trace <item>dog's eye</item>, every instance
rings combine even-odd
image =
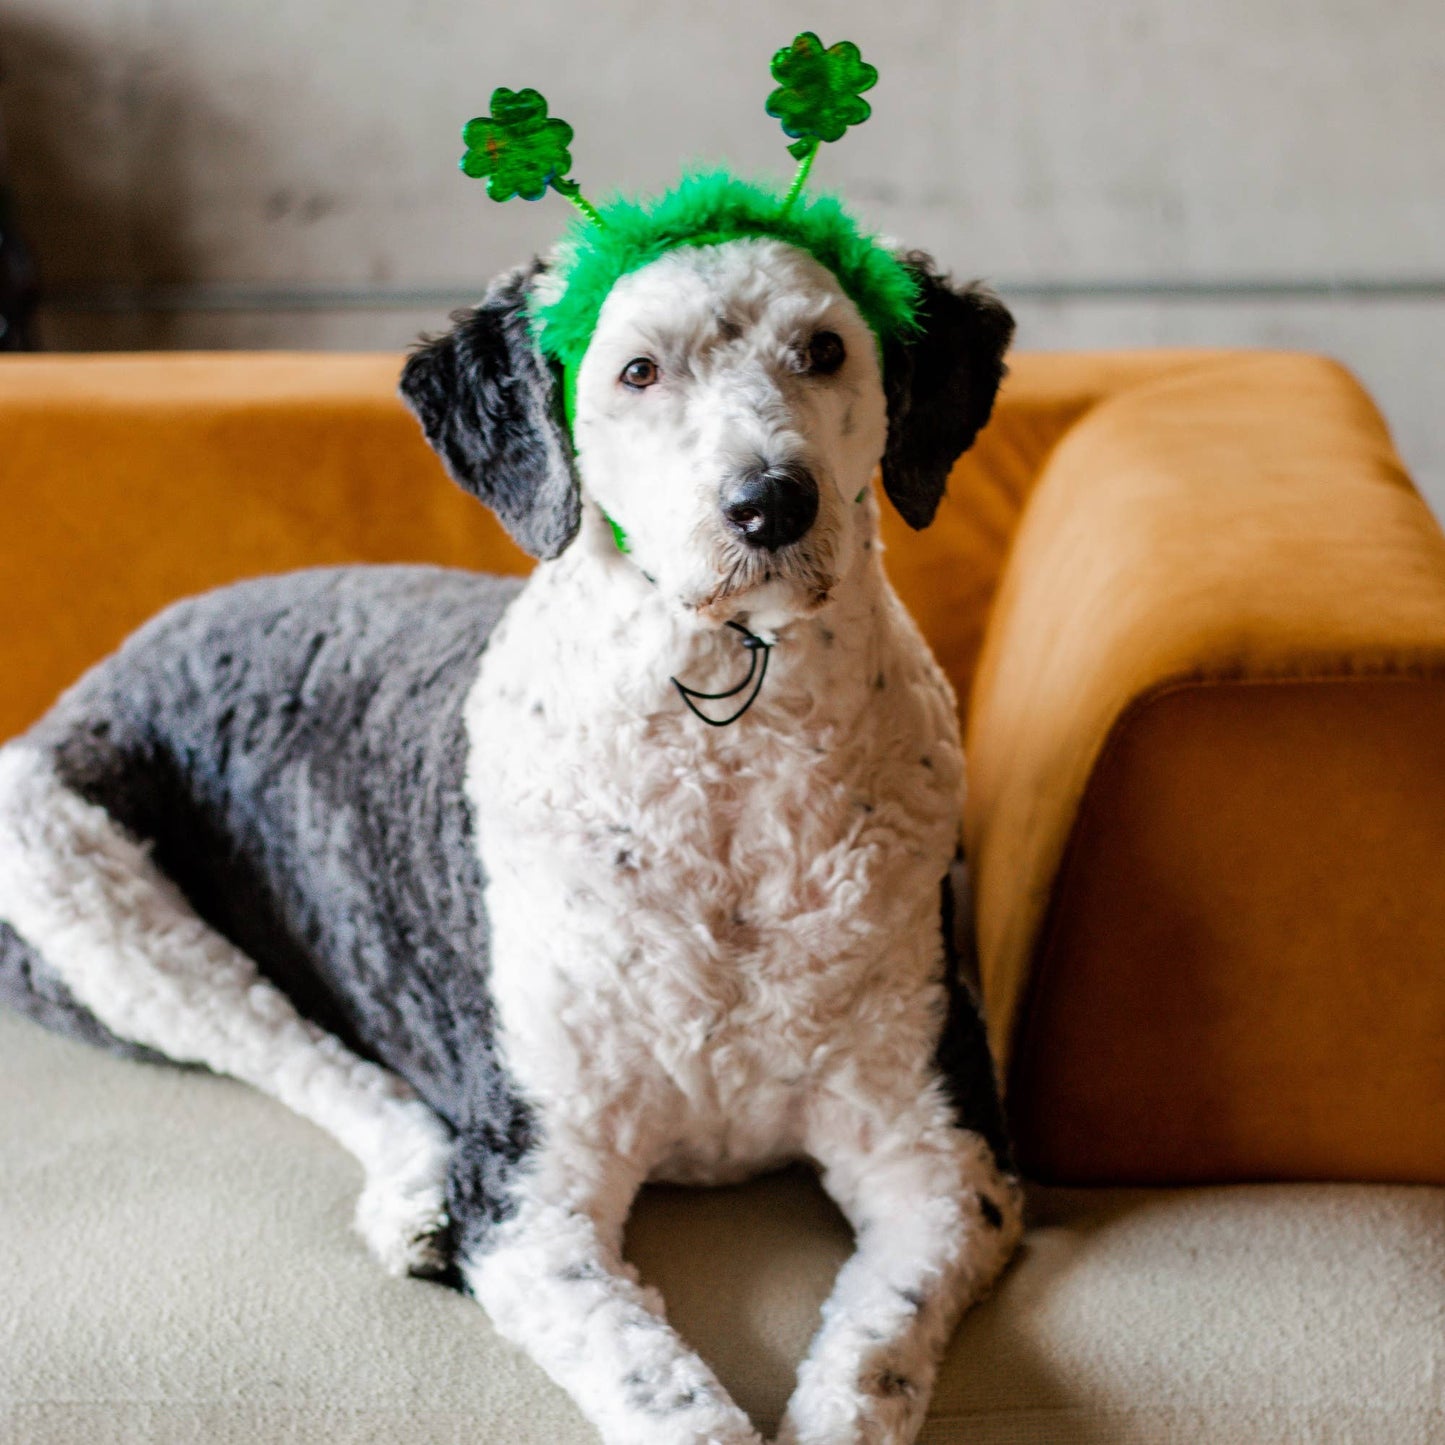
[[[824,330],[815,334],[810,341],[807,352],[807,372],[816,375],[829,375],[837,371],[845,361],[846,353],[843,341],[835,332]]]
[[[628,362],[620,376],[622,383],[632,389],[641,390],[653,385],[659,378],[658,366],[651,358],[639,357]]]

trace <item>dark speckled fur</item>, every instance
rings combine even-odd
[[[243,948],[302,1010],[354,1049],[406,1077],[460,1136],[449,1201],[465,1247],[505,1210],[506,1174],[528,1147],[533,1124],[495,1056],[482,876],[463,790],[465,755],[462,706],[489,635],[518,583],[427,567],[321,569],[246,583],[178,604],[156,618],[68,693],[28,739],[51,753],[61,779],[154,846],[155,857],[203,917]],[[90,1017],[9,929],[0,934],[0,972],[12,1001],[50,1025],[132,1053]]]
[[[959,1127],[979,1133],[990,1147],[1001,1170],[1012,1172],[1014,1165],[984,1021],[970,982],[973,970],[966,966],[963,951],[971,943],[966,916],[960,929],[958,913],[966,910],[966,877],[956,868],[953,875],[944,879],[941,889],[947,1011],[935,1058]],[[998,1209],[990,1203],[981,1206],[986,1217]]]
[[[889,421],[887,445],[880,466],[885,493],[908,524],[918,530],[930,524],[943,497],[952,467],[990,418],[995,397],[1006,369],[1003,359],[1015,329],[1011,315],[998,299],[977,284],[957,289],[938,273],[927,254],[914,251],[903,258],[920,285],[919,332],[908,340],[891,340],[884,349],[884,382]]]
[[[543,267],[539,261],[496,279],[477,307],[453,313],[451,331],[422,343],[407,360],[400,382],[401,393],[455,482],[490,506],[515,540],[533,556],[550,559],[562,553],[580,525],[580,491],[565,420],[560,377],[533,343],[524,304],[530,288]]]

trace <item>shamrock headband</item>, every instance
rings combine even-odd
[[[799,165],[786,193],[718,171],[690,173],[661,197],[645,200],[616,197],[594,207],[570,176],[572,127],[547,113],[547,101],[535,90],[496,89],[490,116],[470,120],[461,133],[468,148],[459,166],[471,178],[485,178],[492,200],[540,199],[550,187],[571,201],[583,213],[564,238],[553,270],[559,286],[529,313],[536,341],[546,356],[565,367],[570,382],[588,346],[606,297],[618,280],[678,246],[710,244],[745,237],[773,237],[809,251],[837,280],[881,342],[913,332],[919,288],[916,276],[854,221],[835,198],[823,195],[806,201],[800,195],[822,141],[835,141],[872,112],[860,94],[877,83],[877,70],[862,60],[857,46],[845,40],[825,49],[816,34],[805,32],[773,56],[771,72],[778,85],[765,104],[794,142],[787,148]]]

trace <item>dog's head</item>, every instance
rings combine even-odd
[[[1006,309],[985,290],[950,286],[921,254],[902,258],[920,287],[916,331],[882,346],[834,275],[808,252],[778,239],[750,237],[673,249],[618,280],[607,295],[576,376],[569,437],[561,371],[540,353],[529,325],[528,302],[546,294],[549,278],[541,264],[500,277],[477,308],[457,314],[452,331],[416,349],[403,371],[401,391],[455,480],[491,506],[516,540],[536,557],[556,558],[576,537],[584,508],[598,508],[624,536],[631,559],[676,606],[716,626],[744,614],[782,621],[818,610],[857,559],[874,526],[867,487],[880,462],[885,492],[909,524],[919,529],[933,520],[952,465],[989,418],[1013,326]]]

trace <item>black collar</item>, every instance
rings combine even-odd
[[[767,673],[771,645],[738,621],[730,621],[725,625],[742,635],[742,646],[750,654],[747,674],[737,685],[724,691],[708,693],[689,688],[674,676],[670,679],[690,711],[703,722],[712,727],[725,727],[741,718],[757,699]],[[744,692],[748,695],[736,711],[721,719],[710,717],[699,708],[695,700],[723,700],[733,698]]]

